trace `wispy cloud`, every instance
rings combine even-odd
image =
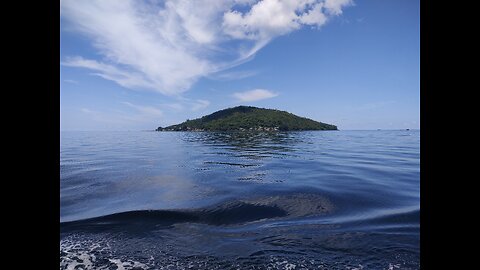
[[[342,8],[351,4],[352,0],[262,0],[258,1],[240,0],[170,0],[164,1],[105,0],[101,1],[87,0],[62,0],[61,5],[61,16],[67,20],[75,30],[88,36],[101,59],[86,59],[81,56],[74,56],[64,60],[62,65],[91,69],[96,75],[130,89],[149,89],[166,95],[175,96],[189,89],[199,78],[222,71],[250,60],[256,53],[273,39],[298,29],[305,25],[320,27],[332,17],[342,14]]]
[[[185,98],[179,98],[179,102],[161,104],[160,106],[166,110],[167,111],[171,111],[172,109],[177,112],[190,111],[197,111],[202,110],[206,108],[211,104],[210,101],[201,99],[193,100]]]
[[[84,113],[89,114],[93,114],[98,113],[90,109],[86,108],[81,108],[81,111]]]
[[[224,81],[237,80],[254,76],[260,73],[258,72],[260,71],[251,70],[248,70],[244,71],[234,71],[222,72],[210,75],[207,76],[210,78],[216,80]]]
[[[207,108],[210,104],[211,103],[207,100],[195,100],[197,101],[193,104],[192,109],[194,111],[196,111],[201,110]]]
[[[158,122],[163,120],[164,115],[163,111],[155,107],[151,106],[139,105],[128,102],[121,102],[121,104],[125,105],[133,109],[135,113],[129,113],[122,110],[114,110],[100,111],[88,108],[81,108],[80,111],[89,118],[91,122],[109,126],[115,128],[121,128],[134,125],[143,124],[148,124],[148,126],[155,126]]]
[[[79,110],[90,118],[90,122],[94,122],[99,123],[103,125],[113,126],[117,125],[127,125],[132,123],[133,122],[138,121],[138,119],[134,119],[128,116],[122,115],[116,114],[118,113],[112,113],[101,111],[94,110],[87,108],[82,108]]]
[[[278,96],[278,94],[266,89],[253,89],[255,90],[251,90],[243,92],[238,92],[233,94],[234,97],[238,100],[242,102],[249,102],[261,100],[271,98]]]
[[[150,130],[158,126],[159,122],[164,122],[165,118],[155,111],[144,110],[140,106],[133,104],[124,104],[134,109],[134,113],[129,112],[122,110],[111,109],[103,110],[99,110],[92,108],[85,107],[80,109],[81,114],[77,116],[74,116],[77,122],[74,129],[87,130]],[[70,129],[72,126],[72,121],[66,121],[63,125],[66,129]]]
[[[184,105],[183,105],[179,103],[172,103],[168,104],[163,104],[163,106],[168,108],[170,109],[174,109],[176,111],[183,111],[184,109]]]
[[[114,81],[120,85],[124,87],[132,89],[143,88],[150,89],[155,88],[155,83],[146,78],[140,73],[132,71],[131,72],[120,69],[113,65],[102,63],[95,60],[85,59],[82,57],[77,56],[75,57],[67,57],[65,61],[61,63],[65,66],[78,67],[86,68],[97,72],[91,73],[101,77],[105,79]]]
[[[64,79],[66,80],[62,80],[65,82],[74,84],[78,84],[78,81],[68,79]]]

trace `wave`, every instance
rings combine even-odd
[[[153,229],[172,225],[178,223],[201,223],[218,226],[240,224],[262,220],[275,218],[296,217],[322,214],[332,211],[333,205],[324,197],[314,194],[292,194],[255,198],[227,202],[209,207],[196,209],[176,210],[139,210],[123,212],[81,220],[65,222],[60,223],[61,231],[84,230],[140,229],[139,230]]]

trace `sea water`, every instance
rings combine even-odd
[[[420,130],[377,130],[370,131],[237,132],[165,132],[143,131],[109,132],[61,132],[60,175],[60,269],[381,269],[420,269]]]

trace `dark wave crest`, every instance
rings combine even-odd
[[[310,194],[297,194],[293,195],[288,195],[267,197],[238,201],[228,202],[218,205],[205,208],[181,210],[140,210],[117,213],[103,216],[80,220],[60,223],[62,232],[74,230],[110,230],[114,229],[137,230],[145,230],[159,228],[185,222],[202,223],[215,226],[241,224],[266,219],[314,215],[329,212],[332,208],[332,204],[327,200],[321,196]]]
[[[282,217],[287,215],[286,211],[277,207],[271,206],[249,204],[240,202],[228,205],[229,206],[210,209],[193,211],[149,210],[144,210],[124,212],[105,216],[76,221],[60,223],[62,231],[77,230],[83,230],[126,229],[153,229],[158,227],[169,226],[178,223],[188,222],[203,223],[211,225],[227,225],[244,223],[269,218]]]

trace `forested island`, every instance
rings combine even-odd
[[[297,116],[291,113],[274,109],[268,109],[249,106],[237,106],[237,107],[221,110],[194,120],[187,120],[182,123],[165,127],[158,127],[155,131],[289,131],[312,130],[337,130],[337,126],[316,121],[303,117]]]

